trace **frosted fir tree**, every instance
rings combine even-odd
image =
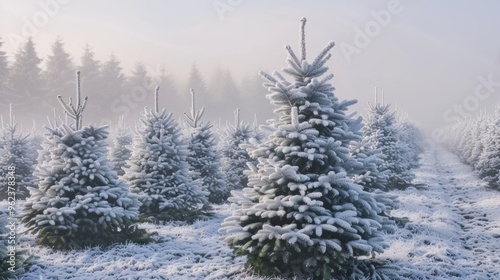
[[[235,112],[235,122],[234,126],[228,125],[221,136],[221,141],[220,148],[222,155],[222,165],[221,170],[226,174],[227,180],[230,190],[234,190],[241,189],[247,186],[248,179],[246,175],[244,175],[244,170],[247,169],[247,162],[252,161],[244,146],[245,145],[250,143],[250,139],[255,136],[255,132],[250,125],[242,123],[239,118],[239,108]]]
[[[362,118],[353,119],[353,118],[349,127],[353,134],[357,136],[350,142],[350,154],[357,163],[353,164],[349,174],[355,183],[364,186],[366,191],[373,191],[378,190],[387,191],[388,176],[387,173],[380,170],[384,163],[383,156],[379,150],[371,148],[370,142],[363,138],[362,130],[363,130]]]
[[[408,156],[410,154],[408,145],[401,141],[399,133],[396,124],[396,119],[393,112],[391,112],[389,103],[384,105],[378,103],[375,105],[370,105],[370,111],[365,120],[363,131],[366,141],[370,143],[371,148],[381,151],[384,162],[381,167],[381,171],[386,171],[388,176],[388,184],[389,188],[403,188],[409,185],[415,176],[411,170],[412,165],[411,160]]]
[[[420,165],[419,160],[420,162],[420,155],[423,151],[422,144],[422,137],[419,128],[414,124],[408,121],[401,121],[396,124],[396,127],[400,136],[400,142],[405,143],[408,147],[406,157],[409,164],[410,169],[418,168]]]
[[[124,126],[123,121],[123,117],[121,117],[119,125],[114,134],[112,148],[110,154],[110,160],[114,165],[114,170],[117,172],[118,176],[123,176],[125,172],[124,170],[127,166],[127,162],[130,158],[132,153],[131,148],[133,137],[128,128]]]
[[[190,115],[184,114],[187,119],[187,123],[191,128],[189,131],[189,141],[188,145],[189,155],[187,160],[191,168],[191,178],[194,180],[200,180],[204,189],[209,192],[208,198],[209,202],[217,204],[225,202],[230,194],[226,184],[226,175],[220,171],[221,161],[217,147],[217,143],[210,123],[203,124],[200,120],[203,115],[204,107],[199,110],[195,109],[195,91],[191,89],[192,101],[192,105],[190,109]]]
[[[23,136],[21,133],[17,133],[17,125],[14,120],[12,114],[12,105],[10,105],[10,119],[8,124],[2,127],[0,134],[0,200],[7,199],[9,187],[14,187],[14,191],[16,200],[22,200],[26,198],[28,194],[28,188],[34,186],[37,181],[33,175],[35,162],[34,159],[34,152],[29,143],[28,135]],[[14,181],[11,180],[10,177],[14,177]],[[12,174],[15,176],[8,176],[8,174]],[[14,186],[11,182],[15,182]]]
[[[288,67],[282,70],[295,80],[289,83],[281,74],[275,72],[272,76],[261,73],[270,82],[266,85],[271,92],[267,96],[275,106],[279,118],[269,121],[272,132],[265,142],[249,149],[252,157],[258,159],[258,164],[246,172],[249,178],[248,186],[240,197],[236,191],[231,199],[238,207],[233,214],[224,221],[221,230],[227,234],[225,239],[238,254],[247,256],[247,268],[256,273],[266,275],[278,275],[287,277],[328,279],[350,278],[355,279],[377,275],[381,277],[384,269],[373,271],[375,265],[357,258],[381,253],[386,246],[383,241],[382,224],[386,218],[378,214],[383,212],[374,196],[347,177],[346,164],[350,159],[348,141],[344,141],[347,132],[343,129],[349,121],[343,112],[334,110],[339,101],[333,94],[334,89],[328,82],[334,75],[324,75],[328,69],[325,64],[330,57],[329,51],[335,44],[329,43],[311,64],[306,60],[304,30],[305,19],[301,19],[301,55],[299,59],[288,45]]]
[[[30,188],[30,196],[24,205],[21,217],[28,231],[37,235],[37,242],[58,249],[67,249],[82,248],[87,246],[108,244],[132,240],[137,242],[148,241],[144,230],[137,229],[134,223],[138,218],[140,202],[136,196],[128,192],[128,187],[123,181],[118,179],[117,175],[107,157],[107,146],[108,134],[107,127],[82,126],[82,113],[85,107],[87,98],[82,101],[80,95],[79,72],[77,78],[77,93],[76,104],[72,104],[71,97],[69,104],[65,103],[59,95],[58,98],[64,109],[66,114],[73,119],[74,123],[70,125],[66,124],[51,128],[47,128],[46,140],[42,145],[45,152],[40,153],[39,162],[35,173],[39,179],[38,188]]]
[[[200,182],[190,180],[189,175],[189,166],[187,159],[189,153],[186,143],[183,139],[181,130],[178,124],[166,110],[158,111],[158,88],[157,86],[155,102],[155,110],[144,109],[143,117],[140,121],[133,144],[131,159],[127,162],[128,166],[123,177],[129,183],[131,192],[138,194],[142,205],[140,209],[142,220],[153,221],[160,221],[177,220],[192,221],[210,214],[211,209],[208,203],[207,197],[208,193],[201,189]]]

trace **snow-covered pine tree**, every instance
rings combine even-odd
[[[117,175],[107,157],[107,142],[108,134],[107,127],[82,126],[82,114],[87,98],[82,102],[80,95],[79,71],[77,74],[77,95],[75,107],[71,101],[68,105],[58,96],[59,101],[68,115],[75,121],[72,125],[64,124],[60,126],[47,129],[46,140],[42,145],[45,151],[39,154],[39,164],[35,172],[39,179],[38,188],[30,188],[30,196],[24,205],[21,217],[29,232],[37,234],[37,242],[58,249],[82,248],[86,246],[108,244],[127,241],[145,241],[145,231],[137,229],[133,223],[138,219],[140,203],[135,195],[128,192],[128,187],[123,181],[118,179]]]
[[[475,126],[473,126],[473,135],[472,139],[470,155],[466,161],[471,165],[476,169],[477,169],[481,155],[483,152],[486,145],[487,138],[488,132],[488,126],[491,122],[486,114],[482,113],[475,121]]]
[[[370,143],[365,139],[363,137],[362,128],[363,130],[362,118],[352,118],[349,127],[350,131],[355,135],[350,143],[350,154],[357,162],[357,164],[352,164],[352,168],[348,173],[355,183],[359,184],[365,187],[365,190],[371,192],[377,190],[388,191],[387,187],[388,177],[386,173],[380,170],[384,163],[381,152],[378,150],[371,148]]]
[[[7,191],[9,186],[9,182],[13,182],[8,177],[14,177],[16,200],[22,200],[26,198],[28,194],[28,188],[34,186],[37,181],[33,174],[35,162],[33,153],[35,152],[31,147],[28,139],[29,135],[24,136],[20,133],[16,133],[17,125],[14,120],[12,114],[12,105],[10,105],[10,119],[7,125],[2,124],[2,128],[0,131],[0,200],[4,200],[9,196]],[[7,176],[12,171],[14,171],[14,176]]]
[[[195,110],[195,92],[192,88],[191,92],[192,98],[192,105],[190,109],[190,115],[184,114],[187,119],[187,123],[191,128],[189,131],[188,147],[189,153],[187,160],[191,168],[191,178],[194,180],[200,180],[204,189],[209,192],[208,198],[209,202],[217,204],[225,202],[229,196],[229,190],[226,185],[226,179],[225,174],[220,171],[221,161],[218,151],[216,140],[210,123],[203,124],[200,120],[204,111],[204,107],[199,110]]]
[[[380,169],[387,172],[389,188],[403,188],[410,184],[415,176],[411,170],[412,164],[412,159],[408,157],[411,153],[407,144],[401,141],[399,132],[396,126],[396,119],[394,113],[390,111],[390,104],[382,104],[378,103],[374,105],[370,104],[370,111],[365,119],[363,131],[365,139],[370,144],[370,148],[378,150],[382,153],[382,158],[384,161]]]
[[[299,59],[288,45],[288,67],[282,70],[294,78],[294,82],[289,82],[276,71],[273,76],[261,73],[270,82],[266,85],[271,92],[267,96],[278,109],[274,110],[280,117],[269,121],[272,132],[265,142],[249,149],[252,157],[258,159],[258,164],[246,172],[249,178],[248,186],[240,197],[236,191],[231,199],[238,207],[233,214],[224,221],[221,230],[227,234],[226,241],[240,254],[248,256],[247,268],[259,274],[293,276],[301,279],[312,278],[328,279],[333,278],[361,278],[375,272],[369,270],[372,266],[358,260],[359,256],[371,256],[384,250],[382,223],[387,218],[379,215],[381,210],[373,195],[347,177],[346,164],[350,159],[348,141],[343,141],[346,133],[343,129],[348,121],[346,115],[341,111],[337,112],[333,109],[339,101],[333,94],[334,89],[328,82],[334,75],[324,75],[328,69],[325,64],[330,57],[329,51],[335,44],[329,43],[311,64],[306,61],[304,31],[305,19],[301,19],[301,55]]]
[[[383,232],[392,233],[395,229],[394,224],[395,220],[404,221],[404,219],[398,219],[390,216],[390,210],[397,208],[399,201],[394,197],[390,197],[386,192],[388,189],[388,179],[387,170],[381,171],[384,162],[382,153],[378,150],[371,148],[370,144],[363,136],[362,132],[363,128],[362,117],[353,118],[349,118],[348,127],[344,130],[350,132],[346,134],[346,139],[352,139],[349,145],[352,160],[345,163],[349,166],[347,170],[348,177],[352,179],[355,183],[363,186],[364,190],[373,193],[381,211],[380,215],[385,217],[381,222]],[[347,108],[343,106],[338,108],[347,113]],[[355,103],[346,101],[345,104],[353,104]],[[351,115],[356,116],[353,112]]]
[[[198,99],[201,104],[208,104],[212,102],[208,97],[212,95],[209,94],[211,89],[208,88],[204,77],[195,62],[191,66],[190,72],[186,83],[181,84],[179,90],[181,92],[178,96],[178,101],[182,104],[188,105],[190,101],[187,95],[183,93],[189,92],[191,88],[199,95]],[[184,111],[184,109],[178,113],[182,114]]]
[[[121,116],[119,124],[113,136],[113,144],[110,153],[110,160],[114,165],[114,170],[117,172],[118,176],[123,176],[125,172],[124,169],[127,166],[126,163],[130,158],[132,153],[131,148],[133,137],[129,130],[129,128],[125,126],[123,120]]]
[[[420,167],[420,155],[423,151],[422,143],[423,143],[422,137],[420,133],[420,130],[417,125],[407,120],[401,120],[396,123],[396,128],[398,132],[399,136],[399,141],[406,144],[407,149],[403,150],[407,153],[403,155],[407,162],[410,169],[414,169]]]
[[[188,153],[187,144],[183,139],[181,130],[171,113],[167,113],[165,109],[158,111],[158,89],[157,87],[155,102],[155,110],[145,109],[132,145],[132,155],[125,170],[124,179],[129,183],[131,191],[139,195],[139,199],[143,203],[140,209],[142,220],[153,221],[182,220],[191,221],[209,214],[211,209],[208,203],[207,197],[208,193],[202,190],[199,182],[189,179],[189,165],[187,161]]]
[[[239,108],[235,112],[235,126],[228,125],[221,136],[220,148],[222,155],[222,163],[221,170],[226,174],[229,190],[238,190],[247,186],[248,179],[246,175],[244,175],[244,170],[247,169],[247,162],[253,161],[243,145],[249,144],[251,138],[256,135],[254,131],[250,125],[242,123],[239,118]]]

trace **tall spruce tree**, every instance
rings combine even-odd
[[[187,144],[183,139],[181,129],[173,118],[171,113],[167,113],[165,109],[158,111],[158,88],[157,88],[155,101],[155,110],[144,109],[143,117],[140,121],[132,147],[132,155],[125,170],[124,179],[129,183],[131,192],[138,194],[142,205],[140,209],[142,220],[153,221],[182,220],[191,221],[209,214],[211,209],[208,203],[207,197],[208,193],[202,190],[199,181],[192,181],[189,177],[189,166],[187,159],[189,152],[187,148]]]
[[[197,111],[195,107],[195,91],[191,89],[192,101],[192,105],[190,109],[190,115],[184,114],[187,119],[187,123],[190,127],[189,132],[188,145],[189,155],[187,160],[191,168],[191,178],[194,180],[200,180],[204,189],[209,192],[208,197],[209,202],[217,204],[224,203],[229,196],[229,190],[226,184],[226,175],[220,170],[221,162],[217,147],[217,142],[210,123],[203,124],[200,120],[204,112],[204,107]]]
[[[46,91],[54,95],[65,95],[73,91],[75,86],[73,77],[75,68],[69,54],[64,49],[64,45],[62,39],[58,38],[53,44],[51,49],[52,53],[48,57],[46,63],[45,71],[42,76],[45,81]]]
[[[9,67],[8,60],[6,52],[2,50],[2,47],[4,43],[1,39],[1,36],[0,38],[0,98],[4,101],[0,106],[0,110],[4,112],[6,112],[8,107],[8,102],[11,102],[10,97],[12,94],[8,88],[7,84],[8,80],[9,72]]]
[[[101,67],[101,85],[99,95],[99,99],[101,103],[101,108],[107,111],[112,108],[113,102],[120,100],[123,93],[124,94],[126,77],[123,73],[123,69],[121,63],[117,57],[112,54],[107,61],[104,62]],[[138,107],[137,103],[135,107]]]
[[[101,100],[104,90],[102,84],[103,82],[100,71],[101,65],[99,61],[95,58],[95,54],[91,47],[87,43],[83,50],[83,54],[80,59],[79,69],[81,73],[82,92],[83,92],[92,100]],[[88,104],[86,109],[88,118],[90,122],[99,122],[98,116],[101,116],[103,112],[109,109],[109,105],[105,102],[92,102]]]
[[[480,177],[484,179],[488,183],[491,188],[500,189],[500,107],[497,107],[496,111],[494,116],[490,118],[487,128],[485,132],[484,141],[484,147],[483,151],[479,157],[477,168]],[[476,145],[480,145],[477,142]]]
[[[50,101],[44,90],[45,87],[41,75],[42,70],[40,65],[42,61],[38,56],[36,52],[34,43],[31,37],[27,39],[25,44],[20,47],[15,55],[14,60],[11,66],[9,74],[8,86],[14,93],[11,102],[20,108],[19,114],[26,117],[30,121],[47,110],[52,107],[53,102]]]
[[[45,152],[39,153],[39,164],[35,170],[39,180],[38,188],[30,188],[31,197],[27,199],[23,207],[22,218],[29,232],[37,234],[37,242],[58,249],[65,249],[82,248],[86,246],[108,244],[130,240],[143,241],[145,231],[137,229],[134,223],[138,218],[140,202],[136,196],[128,192],[128,187],[112,170],[112,166],[107,157],[107,140],[108,136],[107,127],[82,126],[82,115],[87,99],[81,100],[79,75],[77,75],[77,97],[74,105],[65,103],[60,95],[58,98],[66,113],[75,121],[72,125],[64,124],[60,126],[49,128],[45,141],[42,145]]]
[[[224,221],[221,230],[227,233],[226,241],[239,253],[247,256],[247,268],[259,274],[293,276],[303,279],[310,278],[328,279],[333,278],[360,278],[376,274],[380,276],[383,271],[373,271],[374,265],[361,261],[358,257],[381,253],[386,246],[383,242],[382,223],[388,219],[381,215],[382,209],[372,194],[364,191],[362,186],[356,184],[348,177],[347,170],[352,168],[347,138],[351,138],[345,129],[349,121],[344,112],[335,110],[340,101],[333,94],[334,89],[328,82],[334,75],[324,75],[328,69],[325,64],[330,57],[329,51],[335,44],[329,43],[311,64],[306,59],[304,27],[306,19],[301,19],[301,54],[298,58],[290,47],[286,47],[289,56],[288,65],[283,71],[295,80],[290,83],[276,71],[273,76],[261,73],[269,81],[266,85],[271,92],[268,96],[280,117],[269,121],[272,132],[265,142],[249,149],[252,157],[258,159],[258,164],[246,172],[249,178],[248,186],[242,195],[229,198],[240,207]]]
[[[123,176],[125,172],[123,168],[127,167],[127,162],[130,158],[132,153],[131,148],[133,137],[129,130],[129,128],[125,126],[123,122],[123,118],[121,118],[118,127],[115,132],[113,136],[113,143],[110,154],[110,160],[114,165],[114,169],[119,176]]]

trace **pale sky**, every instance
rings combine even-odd
[[[78,62],[85,43],[92,45],[98,59],[105,60],[112,52],[121,59],[124,68],[129,69],[140,59],[153,71],[165,63],[168,72],[179,79],[184,79],[194,61],[207,78],[217,65],[229,68],[238,80],[259,70],[271,72],[286,66],[284,46],[288,44],[298,52],[299,19],[304,16],[308,19],[306,28],[308,56],[312,60],[329,40],[336,43],[329,66],[335,77],[332,82],[336,89],[335,94],[341,98],[358,99],[359,103],[353,108],[362,114],[374,97],[374,87],[385,90],[385,102],[396,103],[399,111],[405,111],[410,119],[427,126],[441,123],[450,118],[460,115],[460,106],[466,105],[465,112],[478,113],[480,108],[490,108],[500,100],[500,1],[460,1],[454,0],[390,1],[328,1],[210,0],[196,1],[50,0],[26,1],[0,0],[0,35],[5,43],[2,49],[13,55],[17,47],[18,39],[32,35],[40,56],[46,57],[54,40],[59,36],[64,39],[66,50],[74,55],[73,62]],[[368,30],[368,41],[354,43],[359,30]],[[357,51],[349,56],[345,49],[349,46]],[[378,15],[391,15],[382,19]]]

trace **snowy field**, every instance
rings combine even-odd
[[[393,212],[393,216],[409,218],[409,222],[394,234],[386,238],[390,246],[381,257],[390,259],[399,269],[400,279],[500,279],[500,225],[500,192],[490,190],[484,187],[484,183],[475,176],[471,168],[459,161],[458,157],[442,149],[436,151],[423,153],[422,168],[416,170],[415,186],[403,191],[395,191],[391,193],[399,199],[401,207]],[[193,224],[173,223],[161,226],[148,224],[143,224],[147,229],[158,232],[157,242],[146,245],[127,244],[114,246],[109,248],[93,248],[79,251],[59,252],[35,245],[33,235],[22,235],[21,243],[29,247],[34,256],[29,271],[19,277],[22,279],[263,279],[247,274],[243,271],[244,257],[236,257],[221,239],[221,235],[218,231],[221,222],[231,212],[230,205],[216,207],[216,214],[210,220],[197,222]]]

